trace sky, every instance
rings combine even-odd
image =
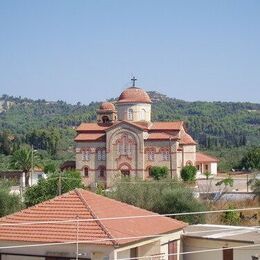
[[[100,101],[119,96],[122,91],[131,85],[131,77],[134,76],[139,80],[135,83],[146,90],[158,91],[171,97],[191,101],[199,100],[206,101],[247,101],[260,103],[260,0],[183,0],[179,1],[171,0],[60,0],[16,0],[0,0],[0,95],[5,94],[36,99],[63,100],[73,104],[77,102],[87,104],[92,101]]]

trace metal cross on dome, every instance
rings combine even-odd
[[[134,77],[130,80],[133,81],[133,88],[135,85],[135,81],[136,81],[138,80]]]

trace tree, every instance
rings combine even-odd
[[[3,180],[4,181],[0,181],[0,217],[10,214],[19,210],[22,208],[22,203],[19,196],[14,194],[10,194],[11,184],[9,181]]]
[[[247,151],[247,152],[243,157],[241,160],[240,166],[241,168],[250,169],[260,169],[260,147],[254,147]]]
[[[49,174],[49,173],[53,173],[57,171],[57,165],[53,162],[49,162],[45,164],[44,167],[44,173]]]
[[[240,221],[241,221],[240,217],[240,213],[236,211],[226,211],[228,212],[224,212],[221,217],[223,223],[227,225],[239,225]],[[235,207],[231,205],[229,205],[228,209],[231,210],[235,210]]]
[[[67,171],[63,173],[57,173],[59,172],[49,174],[47,178],[48,179],[41,179],[37,184],[32,186],[28,188],[27,189],[25,193],[24,200],[26,206],[32,206],[39,203],[49,199],[51,199],[58,195],[59,195],[59,189],[61,192],[61,194],[65,193],[76,188],[83,188],[84,186],[82,182],[81,176],[79,172],[75,171]]]
[[[258,196],[259,204],[260,202],[260,179],[257,179],[256,177],[252,179],[249,181],[250,186],[251,184],[251,189],[254,193],[257,198]]]
[[[130,178],[123,178],[115,184],[115,186],[113,190],[106,193],[106,195],[117,200],[148,210],[156,212],[160,214],[189,212],[202,211],[206,209],[206,208],[201,202],[194,198],[192,189],[186,187],[182,182],[175,180],[167,179],[167,181],[163,180],[155,181],[148,181],[138,180],[132,183]],[[204,215],[192,215],[190,216],[179,216],[175,218],[194,224],[197,223],[204,223]]]
[[[11,158],[11,166],[12,168],[22,170],[25,174],[25,185],[28,186],[29,186],[29,172],[31,169],[33,164],[34,166],[39,164],[39,157],[37,153],[38,152],[32,151],[34,150],[26,146],[19,149],[14,152]]]
[[[195,181],[196,177],[197,170],[196,167],[195,167],[191,165],[186,165],[188,166],[183,167],[181,171],[181,177],[183,181]]]
[[[155,166],[151,168],[151,175],[155,180],[159,180],[163,178],[166,178],[168,174],[169,171],[167,167],[165,166],[159,167],[161,166]]]

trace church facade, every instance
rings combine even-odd
[[[151,122],[151,100],[149,96],[143,89],[133,86],[123,91],[115,104],[108,102],[103,102],[97,112],[97,123],[83,123],[76,129],[77,133],[75,138],[76,146],[76,169],[80,171],[84,177],[86,184],[91,185],[95,183],[104,183],[106,187],[111,187],[116,178],[122,175],[127,176],[138,177],[142,179],[149,179],[152,166],[165,166],[169,169],[169,173],[172,178],[180,176],[181,169],[186,165],[191,165],[201,167],[201,163],[197,166],[196,159],[196,143],[190,135],[186,132],[183,121],[167,122]]]

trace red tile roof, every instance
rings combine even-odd
[[[116,109],[113,103],[109,102],[104,102],[100,105],[99,109],[102,110],[107,110],[116,111]]]
[[[183,121],[175,121],[173,122],[154,122],[149,129],[150,130],[181,130],[183,126]]]
[[[110,127],[112,126],[110,125],[111,126],[106,125],[105,127],[105,125],[101,125],[96,123],[81,123],[76,129],[77,132],[87,132],[96,131],[103,132]]]
[[[152,103],[150,98],[148,94],[143,89],[136,87],[129,87],[120,94],[118,101],[118,103]]]
[[[106,139],[106,135],[102,133],[81,133],[77,135],[74,140],[77,141],[105,141]]]
[[[0,240],[31,242],[47,242],[49,243],[75,241],[77,227],[75,222],[51,223],[31,224],[29,225],[3,226],[4,223],[15,223],[47,221],[76,220],[88,219],[94,221],[79,222],[79,241],[87,241],[91,244],[119,245],[140,240],[142,238],[130,238],[131,237],[157,235],[181,230],[186,224],[180,221],[166,217],[160,216],[155,213],[138,208],[85,190],[78,189],[50,200],[0,219]],[[124,217],[135,216],[153,216],[155,215],[159,217],[106,220],[102,220],[102,218]],[[116,238],[129,237],[129,238],[122,240]],[[103,239],[108,241],[94,241]],[[112,238],[112,242],[107,240]]]
[[[148,140],[174,140],[178,139],[178,136],[175,135],[175,136],[162,132],[153,132],[155,133],[150,133],[147,139]]]
[[[196,155],[196,162],[199,163],[207,163],[214,162],[218,162],[220,161],[216,158],[200,152],[197,152]]]
[[[181,134],[180,140],[180,144],[187,145],[195,145],[196,143],[192,137],[188,134],[186,132],[182,131]]]

